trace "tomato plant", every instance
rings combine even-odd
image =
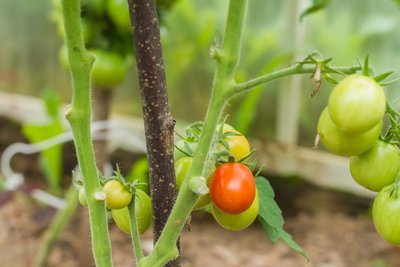
[[[372,213],[373,220],[376,230],[381,237],[388,242],[395,245],[400,245],[400,226],[399,222],[400,218],[400,206],[399,189],[399,185],[393,184],[383,188],[378,194],[373,202]]]
[[[251,225],[257,217],[259,209],[259,199],[257,189],[255,195],[253,202],[249,208],[242,212],[237,214],[230,214],[222,212],[221,210],[212,205],[212,214],[215,219],[218,223],[220,225],[227,230],[236,231],[244,229]]]
[[[122,183],[116,180],[110,180],[105,183],[105,184],[102,189],[105,194],[106,192],[106,204],[108,208],[113,210],[120,209],[124,208],[124,207],[128,206],[131,201],[132,197],[132,194],[126,189]]]
[[[384,115],[386,106],[386,97],[383,89],[376,81],[369,77],[356,74],[348,76],[336,85],[330,95],[328,105],[329,114],[332,120],[341,131],[351,134],[359,134],[367,131],[375,127],[382,119]]]
[[[213,204],[224,213],[235,214],[241,213],[250,207],[254,200],[256,188],[253,174],[247,166],[241,163],[224,163],[219,166],[212,175],[210,183],[210,194]]]
[[[152,219],[151,200],[149,196],[143,191],[138,188],[135,193],[135,212],[138,228],[139,233],[142,234],[146,232],[150,227],[152,223]],[[115,209],[111,210],[112,217],[116,224],[122,231],[126,233],[130,233],[130,218],[129,211],[128,207],[123,207],[125,208],[115,210]]]
[[[373,191],[379,191],[385,186],[394,183],[395,180],[400,168],[400,152],[397,146],[381,141],[375,143],[373,148],[362,154],[350,158],[350,171],[352,176],[357,183]]]
[[[325,108],[320,117],[318,123],[318,131],[319,137],[322,143],[327,149],[336,154],[344,156],[349,156],[362,154],[374,146],[380,135],[382,127],[382,121],[378,122],[373,128],[365,132],[358,134],[348,134],[343,132],[335,125],[331,119],[327,108]]]

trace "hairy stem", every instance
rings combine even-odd
[[[136,265],[138,265],[138,262],[144,257],[142,248],[141,247],[140,237],[136,216],[135,208],[136,196],[133,196],[132,200],[128,207],[129,208],[130,220],[130,228],[132,241],[136,258]]]
[[[235,85],[235,94],[241,93],[249,90],[256,87],[274,80],[296,74],[313,73],[315,72],[315,65],[307,66],[300,64],[298,64],[293,66],[269,73],[245,82]],[[351,74],[361,69],[357,64],[356,66],[344,67],[330,66],[331,69],[342,72],[342,73]],[[333,71],[322,69],[322,73],[334,73]]]
[[[92,242],[96,266],[112,267],[111,250],[108,229],[105,203],[97,201],[92,197],[94,193],[101,190],[101,186],[99,181],[96,167],[90,130],[91,102],[90,87],[91,69],[94,59],[85,49],[81,26],[80,9],[80,0],[63,0],[62,5],[68,58],[71,73],[73,92],[71,105],[68,110],[66,116],[71,126],[74,137],[74,142],[77,154],[78,161],[83,178],[83,183],[85,190],[88,203]]]

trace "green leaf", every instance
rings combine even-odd
[[[42,167],[51,190],[58,191],[60,184],[61,175],[62,167],[62,145],[57,145],[42,151],[40,155],[40,163]],[[62,125],[60,121],[53,121],[49,123],[44,125],[35,125],[31,124],[23,125],[22,131],[24,135],[29,141],[31,143],[35,143],[40,142],[55,136],[63,132],[64,130]]]
[[[292,249],[302,255],[309,261],[309,258],[306,252],[293,240],[291,235],[284,230],[281,233],[280,238]]]
[[[42,98],[44,102],[46,109],[48,116],[53,119],[58,119],[59,117],[60,100],[59,96],[54,90],[50,89],[46,89],[42,94]]]
[[[260,202],[259,213],[259,219],[261,223],[262,227],[264,231],[272,242],[275,243],[280,239],[281,239],[291,248],[302,255],[308,260],[308,257],[306,253],[292,238],[292,236],[283,229],[284,220],[280,209],[274,199],[275,194],[268,180],[261,176],[255,178],[257,189],[259,193]]]
[[[331,1],[332,0],[312,0],[313,4],[300,14],[300,21],[302,21],[304,17],[314,13],[323,9],[327,7]]]
[[[255,178],[256,182],[257,189],[259,193],[260,202],[259,213],[259,217],[264,229],[272,241],[272,242],[276,242],[277,238],[279,238],[280,234],[283,230],[282,225],[283,227],[284,221],[281,210],[277,204],[274,199],[275,194],[269,182],[263,177],[259,176]]]

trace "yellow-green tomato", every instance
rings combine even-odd
[[[383,88],[373,79],[369,77],[357,74],[353,74],[348,76],[337,84],[330,95],[328,103],[328,108],[331,119],[341,131],[351,134],[358,134],[368,131],[381,121],[385,113],[386,105],[386,98]]]
[[[216,207],[212,204],[212,212],[213,216],[220,226],[228,230],[234,231],[238,231],[246,228],[250,226],[254,221],[257,217],[259,209],[259,199],[257,189],[252,205],[246,210],[238,214],[228,214],[221,211]]]
[[[358,134],[354,134],[350,135],[343,132],[338,128],[336,126],[331,119],[327,108],[325,108],[321,115],[319,119],[318,126],[318,132],[320,140],[325,147],[333,153],[343,156],[349,156],[358,155],[363,153],[367,151],[374,146],[380,135],[382,127],[382,121],[379,121],[377,125],[365,132]]]
[[[373,222],[376,230],[381,237],[388,242],[394,245],[400,246],[400,210],[399,185],[393,184],[385,187],[380,191],[373,202],[372,213]]]
[[[235,134],[230,136],[225,137],[225,140],[228,142],[230,151],[234,157],[236,161],[237,161],[249,155],[250,151],[250,146],[247,139],[239,132],[236,130],[227,128],[224,124],[223,132],[226,133],[230,133],[228,132]]]
[[[350,158],[350,171],[353,178],[357,183],[372,191],[380,191],[385,186],[394,183],[400,168],[400,152],[397,146],[381,141],[377,141],[371,149],[364,153]]]
[[[79,189],[78,198],[79,201],[82,206],[87,206],[87,200],[84,188],[83,187]]]
[[[135,212],[138,228],[139,234],[145,233],[150,227],[152,223],[152,218],[151,199],[146,193],[137,188],[135,198]],[[124,232],[130,234],[130,220],[129,207],[124,207],[126,208],[116,210],[112,210],[111,212],[113,219],[119,228]]]
[[[105,183],[105,184],[102,189],[103,191],[106,195],[106,204],[108,208],[112,210],[121,209],[127,206],[128,206],[132,199],[132,194],[126,189],[122,183],[116,180],[110,180]]]

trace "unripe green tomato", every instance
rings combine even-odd
[[[333,153],[343,156],[349,156],[358,155],[363,153],[367,151],[374,146],[380,135],[382,127],[382,121],[379,121],[378,124],[369,130],[363,133],[350,135],[340,131],[332,121],[329,115],[328,109],[325,108],[320,117],[318,123],[318,132],[320,140],[325,147]]]
[[[189,157],[184,157],[175,162],[175,171],[177,190],[179,191],[187,174],[189,171],[193,161],[193,158]],[[211,201],[209,194],[205,194],[207,195],[202,195],[196,203],[194,210],[197,210],[202,208],[209,204]]]
[[[191,167],[193,160],[193,158],[191,157],[183,157],[174,163],[175,171],[177,190],[179,191],[187,174]]]
[[[142,157],[134,162],[134,163],[126,180],[129,182],[133,182],[136,178],[141,184],[136,186],[136,188],[141,190],[149,194],[149,179],[148,166],[148,162],[147,157]]]
[[[128,2],[125,0],[108,0],[107,9],[108,14],[111,20],[116,26],[118,30],[122,32],[126,32],[130,33],[131,32],[131,28],[130,17],[128,7]]]
[[[238,231],[246,228],[250,226],[254,221],[257,217],[259,209],[259,198],[257,190],[252,205],[246,210],[241,213],[237,214],[228,214],[221,211],[216,207],[212,204],[212,212],[213,216],[220,226],[228,230],[234,231]]]
[[[150,227],[152,223],[152,217],[151,200],[149,196],[140,189],[136,190],[135,203],[135,211],[138,228],[139,234],[145,233]],[[124,232],[130,234],[130,218],[128,206],[124,208],[117,210],[112,210],[111,213],[114,220],[118,227]]]
[[[364,153],[350,158],[350,171],[353,178],[357,183],[372,191],[380,191],[385,186],[394,183],[400,168],[400,152],[397,146],[381,141],[377,141],[375,145],[371,149]]]
[[[369,77],[357,74],[353,74],[348,76],[337,84],[331,93],[329,98],[328,105],[329,114],[332,120],[339,129],[344,132],[350,134],[359,134],[367,131],[372,128],[382,120],[386,109],[386,98],[383,88],[373,79]]]
[[[128,206],[132,199],[132,194],[126,189],[122,183],[116,180],[108,180],[104,185],[102,189],[105,194],[106,192],[106,204],[108,208],[113,210],[120,209],[124,208],[124,207]]]
[[[376,230],[381,237],[388,242],[394,245],[400,246],[400,210],[399,185],[393,184],[385,187],[380,191],[373,202],[372,213],[373,222]]]
[[[81,205],[83,206],[87,206],[87,200],[84,188],[83,187],[79,189],[78,199]]]
[[[98,15],[99,16],[103,15],[105,13],[108,0],[83,0],[82,2],[82,6],[84,6],[85,12]]]
[[[92,68],[91,79],[93,84],[101,87],[105,89],[114,87],[120,83],[124,80],[129,70],[129,67],[123,57],[116,53],[103,51],[103,50],[94,49],[89,51],[90,53],[94,55],[96,59],[94,63]]]

